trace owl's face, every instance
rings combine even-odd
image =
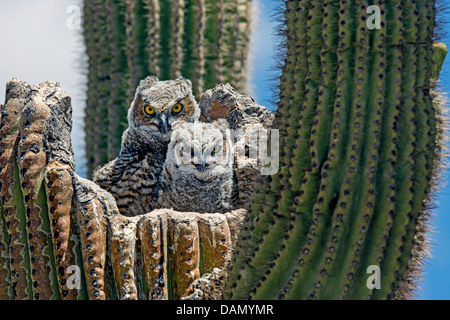
[[[177,125],[173,133],[168,152],[166,161],[182,174],[190,176],[203,181],[210,181],[223,174],[229,172],[232,164],[231,157],[233,148],[232,143],[227,125],[222,121],[217,121],[213,123],[184,123]]]
[[[179,78],[175,80],[161,81],[154,77],[149,77],[141,82],[136,92],[135,98],[129,111],[129,127],[134,127],[145,131],[150,134],[159,136],[164,140],[168,141],[174,124],[179,121],[193,122],[199,118],[200,111],[193,95],[191,82],[183,78]]]

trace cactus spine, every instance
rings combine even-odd
[[[439,102],[432,91],[446,52],[441,44],[433,46],[435,19],[435,1],[398,0],[375,3],[380,10],[381,29],[370,29],[368,25],[370,0],[347,1],[285,1],[285,20],[286,56],[280,83],[279,105],[274,127],[280,129],[281,167],[278,174],[267,178],[267,183],[255,194],[251,210],[234,255],[228,291],[230,297],[236,299],[377,299],[408,298],[412,296],[426,247],[424,240],[432,182],[438,170],[442,125]],[[381,269],[381,290],[367,287],[368,268],[373,264]]]
[[[251,0],[174,0],[170,1],[154,0],[129,0],[125,1],[111,0],[105,1],[89,0],[84,3],[84,35],[89,61],[88,89],[85,121],[87,162],[89,174],[97,167],[116,157],[120,149],[121,136],[127,124],[126,113],[133,96],[138,80],[152,74],[163,80],[182,76],[192,80],[195,96],[200,97],[204,90],[214,87],[217,83],[228,82],[241,92],[245,92],[246,82],[246,66],[250,29]]]

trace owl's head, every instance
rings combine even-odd
[[[160,81],[155,77],[148,77],[142,80],[136,90],[135,97],[128,112],[128,121],[130,130],[134,128],[145,131],[150,134],[159,136],[164,140],[168,141],[174,124],[179,121],[193,122],[199,118],[200,114],[200,110],[192,92],[192,85],[191,81],[180,77],[174,80]]]
[[[193,123],[179,123],[175,126],[168,149],[166,163],[181,174],[192,176],[200,180],[207,181],[212,180],[221,175],[231,172],[232,164],[233,146],[227,122],[223,119],[210,123],[203,123],[199,122]]]

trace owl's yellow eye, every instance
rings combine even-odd
[[[220,152],[221,148],[220,145],[218,145],[214,147],[211,152],[211,155],[214,156],[219,152]]]
[[[183,110],[183,105],[179,103],[178,103],[174,105],[172,111],[173,109],[173,112],[178,114],[179,113]]]
[[[186,153],[190,152],[190,148],[188,146],[184,146],[182,149],[182,151]]]
[[[154,107],[148,105],[144,107],[144,110],[146,114],[150,115],[154,115],[155,111]]]

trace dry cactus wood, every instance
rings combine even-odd
[[[5,105],[1,105],[0,144],[0,299],[167,299],[180,298],[192,292],[194,280],[216,268],[226,269],[246,211],[242,209],[224,214],[181,213],[168,210],[161,210],[133,218],[127,218],[120,215],[113,197],[94,183],[76,175],[70,139],[71,123],[71,99],[55,82],[47,82],[34,86],[13,78],[7,85]],[[74,267],[79,269],[80,286],[78,290],[71,287]]]
[[[120,299],[154,299],[161,300],[182,298],[194,291],[193,282],[204,274],[212,272],[214,268],[227,269],[231,256],[231,250],[235,243],[246,212],[242,209],[224,214],[181,213],[166,209],[160,209],[147,214],[135,217],[114,216],[110,218],[110,227],[109,238],[111,259],[117,284]]]

